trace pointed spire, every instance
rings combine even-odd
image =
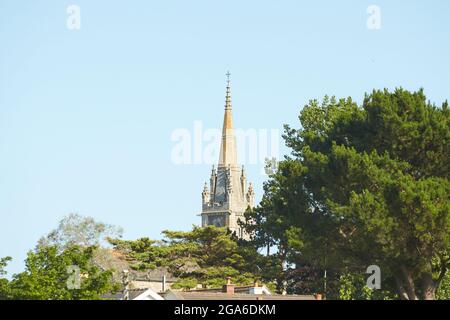
[[[210,192],[208,188],[207,184],[205,181],[204,187],[202,193],[202,202],[204,205],[208,203],[209,203],[210,199]]]
[[[248,189],[247,194],[246,196],[248,205],[252,208],[254,207],[254,201],[255,195],[253,185],[250,181]]]
[[[223,124],[222,139],[221,145],[219,162],[219,166],[237,165],[237,155],[235,138],[233,130],[232,108],[231,97],[230,72],[228,71],[226,75],[227,77],[227,82],[225,104],[225,111]]]

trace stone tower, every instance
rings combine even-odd
[[[240,227],[238,222],[240,219],[244,220],[244,213],[248,207],[253,207],[254,203],[254,193],[252,183],[247,188],[247,180],[244,168],[239,166],[237,160],[236,140],[233,129],[232,108],[230,82],[230,73],[227,73],[227,81],[224,117],[219,161],[217,169],[213,166],[211,174],[209,186],[206,182],[202,194],[202,226],[212,225],[220,227],[227,227],[240,238],[247,238],[247,236]]]

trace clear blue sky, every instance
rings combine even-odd
[[[450,1],[367,1],[363,0],[345,1],[236,1],[186,0],[154,1],[46,0],[36,1],[0,0],[0,256],[11,255],[14,259],[8,270],[13,273],[22,270],[26,252],[33,248],[38,238],[56,226],[59,219],[71,212],[92,216],[98,220],[122,226],[128,239],[146,236],[157,238],[164,229],[186,230],[200,222],[201,190],[210,173],[210,165],[175,165],[171,160],[171,133],[178,128],[192,129],[195,120],[201,120],[205,128],[220,128],[222,120],[226,70],[231,70],[235,125],[240,128],[281,129],[283,123],[296,124],[299,109],[311,98],[320,98],[327,94],[361,100],[365,92],[378,88],[402,86],[411,90],[423,87],[431,101],[439,103],[450,97]],[[70,31],[66,26],[66,7],[76,3],[81,9],[81,30]],[[366,25],[367,6],[377,4],[381,10],[381,30],[369,30]],[[249,165],[248,178],[255,182],[257,198],[261,197],[261,187],[265,177],[260,174],[260,165]]]

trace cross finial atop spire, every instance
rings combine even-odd
[[[228,70],[226,74],[227,78],[226,96],[225,110],[226,109],[231,109],[231,97],[230,78],[231,74]]]

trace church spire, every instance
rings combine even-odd
[[[222,138],[220,151],[219,166],[237,165],[237,158],[236,143],[234,134],[233,130],[232,107],[231,99],[230,72],[228,71],[226,75],[227,77],[227,82],[225,104],[225,110],[223,124]]]
[[[212,169],[210,181],[210,190],[206,184],[202,193],[202,226],[214,225],[220,227],[226,227],[240,238],[249,240],[250,236],[243,229],[240,222],[244,222],[245,218],[244,214],[248,207],[253,207],[254,195],[253,188],[250,184],[247,189],[247,181],[246,174],[243,167],[241,169],[237,162],[237,146],[233,127],[230,73],[226,73],[226,92],[222,134],[219,163],[217,167]]]

